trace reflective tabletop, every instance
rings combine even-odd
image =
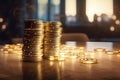
[[[99,53],[95,54],[95,58],[97,59],[97,63],[95,64],[85,64],[81,63],[79,59],[77,58],[69,58],[64,60],[66,61],[55,61],[43,60],[39,62],[24,62],[23,63],[21,54],[9,53],[0,53],[0,80],[120,80],[120,56],[116,55],[110,55],[103,53]]]

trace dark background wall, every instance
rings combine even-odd
[[[0,17],[4,19],[5,20],[1,23],[0,24],[0,40],[4,41],[5,40],[10,40],[12,38],[18,37],[22,38],[23,37],[24,21],[26,19],[37,19],[37,0],[0,0]],[[117,31],[111,32],[109,29],[109,25],[102,25],[102,28],[100,25],[93,23],[87,23],[87,18],[85,14],[85,0],[78,0],[77,7],[80,7],[77,9],[77,13],[81,15],[77,15],[77,19],[81,22],[81,25],[75,25],[74,27],[69,25],[65,25],[64,20],[65,22],[64,0],[60,0],[64,3],[61,3],[61,16],[62,14],[61,20],[63,24],[63,32],[66,33],[86,33],[90,39],[99,40],[99,42],[102,38],[113,39],[120,38],[120,26],[115,30]],[[114,0],[114,13],[120,20],[120,0]],[[4,24],[8,25],[7,26],[6,30],[2,31],[1,28],[1,26]],[[105,23],[100,23],[103,24]]]
[[[11,42],[9,41],[13,38],[21,38],[23,37],[24,25],[24,20],[29,19],[35,19],[37,18],[36,14],[37,16],[37,7],[36,3],[37,5],[37,0],[0,0],[0,18],[3,18],[3,22],[0,22],[0,41]],[[2,30],[2,26],[3,24],[7,25],[6,29],[4,30]]]

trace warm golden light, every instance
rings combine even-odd
[[[85,52],[83,57],[81,59],[80,57],[80,62],[87,64],[97,63],[97,59],[95,58],[95,54],[92,52]]]
[[[105,53],[106,51],[106,49],[104,48],[95,48],[94,51],[96,53]]]
[[[7,26],[4,24],[2,26],[2,30],[5,30]]]
[[[59,57],[58,59],[59,61],[63,61],[64,59],[64,57]]]
[[[55,64],[53,63],[55,62],[51,61],[49,62],[50,66],[53,66]]]
[[[114,54],[112,51],[108,51],[107,54],[111,55]]]
[[[116,20],[115,22],[118,26],[120,23],[120,21],[118,20]]]
[[[93,18],[96,13],[99,17],[101,14],[107,14],[109,17],[113,15],[113,0],[86,0],[86,15],[87,15],[90,22],[93,22],[94,19]]]
[[[3,46],[2,47],[0,50],[1,51],[4,53],[11,53],[22,54],[22,50],[23,44],[7,44]]]
[[[3,18],[0,18],[0,22],[3,22]]]
[[[50,55],[49,60],[55,60],[54,57],[55,56],[51,56]]]
[[[110,31],[115,31],[115,27],[113,26],[111,26],[110,29]]]
[[[65,12],[67,16],[76,16],[76,0],[65,0]]]
[[[116,20],[116,15],[112,15],[112,19],[115,20]]]
[[[59,62],[60,60],[64,60],[65,58],[65,52],[63,51],[61,51],[58,58]]]

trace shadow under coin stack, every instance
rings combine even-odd
[[[43,45],[44,31],[44,25],[42,21],[40,20],[26,20],[25,23],[24,33],[23,44],[24,44],[22,49],[23,53],[22,57],[23,55],[23,61],[41,61],[42,60],[43,52]]]
[[[61,23],[62,22],[46,22],[45,24],[45,28],[43,29],[45,29],[44,33],[45,31],[44,36],[44,57],[45,59],[54,60],[58,60],[58,58],[60,50],[61,35],[62,32]]]

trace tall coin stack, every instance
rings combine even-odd
[[[58,58],[60,50],[60,46],[61,42],[60,44],[61,40],[61,32],[62,34],[61,22],[47,22],[46,21],[45,26],[44,30],[45,28],[44,35],[44,58],[51,59],[49,60],[54,60]]]
[[[22,57],[23,55],[23,61],[41,61],[42,60],[43,52],[43,45],[44,31],[44,25],[42,21],[40,20],[26,20],[25,23],[24,33],[23,44],[24,44],[22,49],[23,53]]]

